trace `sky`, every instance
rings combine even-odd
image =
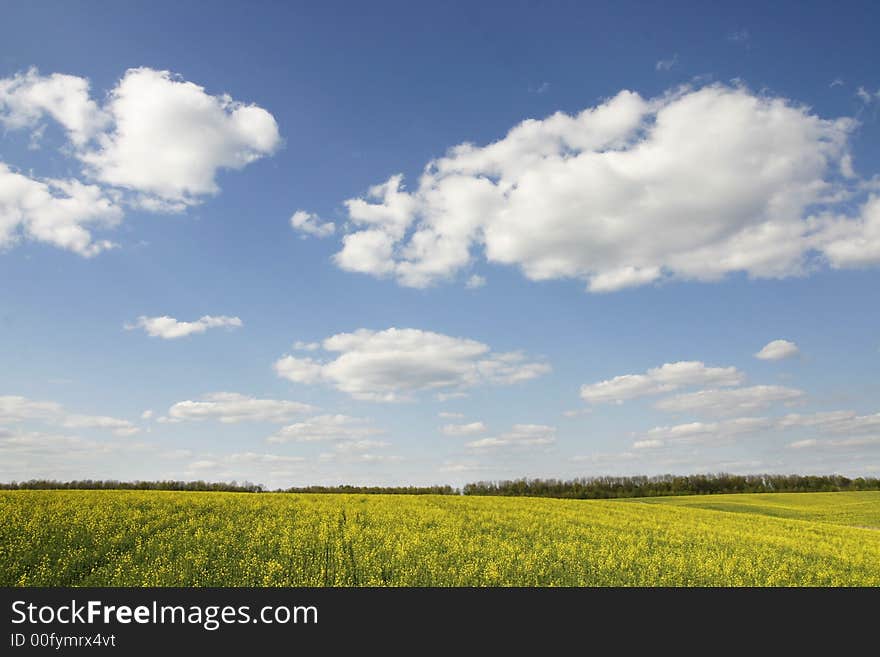
[[[93,479],[250,481],[273,488],[319,484],[425,485],[526,477],[732,473],[880,474],[880,84],[877,3],[768,3],[390,2],[175,3],[8,2],[0,26],[0,481]]]

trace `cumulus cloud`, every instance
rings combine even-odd
[[[22,396],[10,395],[0,397],[0,423],[17,423],[29,421],[37,421],[60,427],[75,429],[108,429],[118,436],[130,436],[139,432],[138,428],[130,421],[113,417],[70,413],[59,403],[48,401],[35,401]]]
[[[0,161],[0,249],[11,247],[23,238],[48,244],[71,251],[85,257],[91,257],[115,245],[107,240],[94,240],[91,232],[92,228],[112,228],[120,223],[124,212],[98,186],[84,184],[74,179],[35,179],[14,171]]]
[[[206,315],[193,322],[179,321],[169,316],[152,317],[140,316],[135,323],[123,325],[126,330],[133,330],[141,328],[151,337],[159,337],[163,339],[175,339],[195,334],[201,334],[212,328],[238,328],[243,325],[242,320],[237,317]]]
[[[85,78],[57,73],[42,77],[34,67],[26,72],[16,74],[10,78],[0,79],[0,123],[8,129],[37,129],[43,119],[49,117],[58,122],[66,131],[71,142],[77,146],[83,146],[105,128],[111,118],[91,99],[89,81]]]
[[[318,216],[298,209],[290,218],[291,227],[296,231],[319,238],[328,237],[334,233],[336,228],[334,223],[330,222],[322,222]]]
[[[444,425],[441,429],[442,433],[448,436],[467,436],[487,432],[487,426],[481,421],[462,424],[450,424]]]
[[[780,360],[790,358],[799,355],[800,351],[795,343],[785,340],[774,340],[765,345],[760,351],[755,354],[755,357],[762,360]]]
[[[668,279],[712,281],[738,271],[761,279],[806,274],[826,258],[839,267],[874,258],[871,219],[836,218],[841,244],[832,248],[826,222],[810,214],[816,206],[842,200],[842,180],[852,175],[848,142],[856,122],[850,119],[825,120],[787,99],[754,94],[742,87],[713,85],[700,88],[682,88],[650,100],[628,90],[574,116],[559,112],[544,119],[523,121],[497,142],[482,146],[466,143],[454,147],[444,156],[430,161],[412,191],[405,187],[400,173],[345,202],[351,226],[334,261],[344,270],[394,278],[402,285],[422,288],[453,277],[481,256],[491,262],[519,267],[531,280],[582,278],[592,292],[608,292]]]
[[[316,409],[308,404],[293,401],[269,399],[261,399],[230,392],[217,392],[204,395],[200,401],[187,400],[176,403],[170,408],[167,414],[166,422],[174,422],[211,419],[229,424],[243,422],[285,422],[296,416],[312,412]]]
[[[586,384],[581,387],[580,394],[585,401],[593,403],[621,402],[630,399],[672,391],[685,386],[734,386],[742,383],[745,376],[734,367],[708,367],[701,361],[680,361],[673,363],[667,363],[659,367],[650,369],[643,374],[629,374],[619,376],[592,384]]]
[[[323,415],[310,418],[304,421],[283,427],[266,439],[271,443],[300,442],[349,441],[367,440],[370,436],[381,435],[383,431],[371,425],[369,420],[340,414],[335,415]]]
[[[474,340],[459,338],[423,330],[390,328],[382,331],[364,329],[332,336],[322,341],[322,350],[337,355],[335,359],[320,360],[286,355],[273,364],[278,376],[303,384],[327,383],[355,398],[376,401],[396,401],[408,399],[420,391],[452,389],[458,389],[484,384],[511,384],[531,379],[550,371],[549,365],[529,360],[522,352],[493,353],[487,345]]]
[[[30,129],[35,144],[45,130],[44,118],[57,121],[69,139],[69,146],[60,152],[82,165],[83,179],[39,179],[12,172],[8,166],[0,162],[0,249],[16,242],[21,235],[90,257],[114,245],[107,240],[93,241],[90,227],[113,228],[123,217],[122,205],[135,205],[150,211],[180,211],[219,191],[215,178],[220,169],[238,169],[277,150],[281,141],[274,117],[266,109],[236,101],[226,94],[210,95],[201,87],[164,71],[141,68],[129,69],[101,105],[91,98],[88,79],[62,74],[43,76],[35,69],[0,80],[0,124],[7,129]]]
[[[552,426],[535,424],[514,424],[510,431],[497,436],[485,438],[466,443],[467,447],[476,450],[517,447],[535,447],[551,445],[556,442],[556,428]]]
[[[668,412],[694,412],[703,414],[730,415],[749,412],[767,407],[774,403],[781,402],[790,403],[800,400],[804,395],[803,391],[789,387],[773,385],[756,385],[756,386],[728,389],[712,389],[677,395],[660,400],[654,405],[657,409]]]
[[[822,249],[825,257],[833,268],[861,268],[880,264],[880,197],[872,195],[862,207],[859,216],[854,220],[841,216],[827,216],[822,218],[820,236],[823,242]]]
[[[159,71],[148,68],[129,69],[110,94],[105,110],[111,118],[113,129],[97,136],[98,148],[79,154],[91,176],[106,184],[136,191],[172,204],[193,204],[201,197],[218,193],[216,175],[219,169],[239,169],[273,152],[281,142],[275,118],[263,108],[235,101],[227,94],[209,95],[202,86],[178,78],[168,71]]]

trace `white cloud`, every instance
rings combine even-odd
[[[808,439],[796,441],[789,444],[788,447],[794,449],[840,450],[849,450],[870,447],[880,447],[880,435],[874,436],[822,441],[814,439]]]
[[[61,426],[74,429],[87,428],[96,428],[109,429],[113,430],[114,435],[121,436],[128,436],[136,434],[141,431],[129,421],[106,416],[94,416],[77,414],[73,414],[65,417],[61,422]]]
[[[128,441],[96,441],[68,435],[38,431],[0,431],[0,477],[17,479],[42,478],[77,478],[92,477],[100,457],[126,454],[130,457],[144,452],[149,446]]]
[[[128,70],[101,106],[91,98],[87,78],[58,74],[42,76],[34,69],[0,80],[0,125],[8,129],[31,129],[32,148],[37,146],[45,130],[44,117],[56,120],[66,132],[71,146],[61,150],[62,155],[75,158],[83,167],[83,175],[92,185],[78,179],[39,179],[12,172],[7,165],[0,163],[0,248],[11,246],[20,238],[18,234],[90,257],[115,245],[107,240],[93,241],[90,227],[112,228],[119,224],[124,216],[120,204],[132,204],[150,211],[180,211],[217,192],[216,175],[220,169],[238,169],[275,151],[281,142],[275,120],[269,112],[254,105],[245,105],[226,95],[209,96],[203,88],[163,71],[140,68]]]
[[[479,275],[473,274],[466,282],[465,287],[468,289],[477,289],[485,286],[487,282],[485,277]]]
[[[141,419],[146,420],[151,420],[154,415],[154,411],[150,409],[144,411],[141,415]]]
[[[0,423],[20,422],[28,420],[47,420],[56,418],[64,414],[63,406],[55,402],[31,400],[21,396],[12,396],[0,396]]]
[[[859,217],[854,220],[842,216],[826,217],[819,223],[821,229],[817,234],[822,243],[822,248],[824,255],[833,268],[861,268],[880,264],[880,197],[872,195],[862,207]]]
[[[47,179],[43,180],[34,179],[13,171],[5,164],[0,161],[0,249],[11,247],[23,237],[71,251],[86,257],[91,257],[114,246],[112,242],[104,240],[94,241],[90,230],[94,228],[112,228],[120,223],[123,212],[98,186],[84,184],[76,180]]]
[[[320,381],[323,375],[323,366],[318,362],[310,358],[299,358],[289,355],[287,355],[275,362],[274,368],[278,376],[282,377],[294,382],[308,384],[312,384]]]
[[[461,413],[451,412],[439,412],[437,417],[444,419],[461,419],[465,417],[465,415]]]
[[[808,414],[790,414],[783,417],[778,421],[781,428],[815,428],[824,432],[843,433],[880,432],[880,413],[869,415],[858,415],[852,411],[833,411]]]
[[[772,428],[775,423],[770,419],[758,417],[742,417],[718,422],[693,422],[670,426],[656,427],[647,432],[645,439],[634,443],[633,448],[638,449],[648,447],[656,447],[670,443],[681,444],[689,444],[724,443],[738,436],[754,433]]]
[[[534,424],[515,424],[510,431],[495,437],[489,437],[466,443],[467,447],[476,450],[515,447],[535,447],[553,444],[556,440],[556,428],[551,426]]]
[[[79,429],[110,429],[116,436],[131,436],[141,431],[127,420],[105,416],[74,414],[67,412],[61,404],[49,401],[36,401],[20,396],[12,395],[10,396],[0,396],[0,423],[17,423],[29,421],[36,421],[66,428]]]
[[[334,234],[336,228],[334,223],[330,222],[322,222],[318,216],[298,209],[290,218],[291,227],[296,231],[320,238],[328,237]]]
[[[668,71],[672,69],[678,62],[678,54],[674,54],[671,58],[663,59],[657,61],[654,68],[658,71]]]
[[[880,435],[876,436],[871,436],[829,441],[823,444],[833,448],[848,448],[874,446],[880,446]]]
[[[296,341],[293,346],[293,350],[302,351],[315,351],[320,349],[320,343],[316,342],[307,343],[302,341]]]
[[[724,415],[731,415],[765,408],[774,403],[779,402],[792,403],[804,397],[803,391],[789,387],[772,385],[757,385],[748,387],[721,390],[717,389],[704,390],[692,393],[680,394],[660,400],[654,405],[657,409],[668,412],[691,412]]]
[[[319,454],[319,461],[326,463],[327,462],[361,463],[368,464],[392,463],[403,461],[402,457],[395,455],[376,454],[355,450],[339,450],[337,446],[336,452],[327,452]]]
[[[781,339],[770,341],[760,351],[755,354],[755,357],[762,360],[778,360],[790,358],[799,355],[800,351],[795,343]]]
[[[586,402],[595,403],[621,402],[625,400],[672,391],[685,386],[704,386],[708,385],[733,386],[743,382],[745,376],[734,367],[708,367],[701,361],[681,361],[673,363],[667,363],[659,367],[650,369],[643,374],[632,374],[617,376],[611,379],[592,384],[586,384],[581,387],[580,395]]]
[[[880,90],[878,90],[873,94],[862,86],[859,86],[856,92],[857,97],[866,104],[868,104],[875,100],[880,99]]]
[[[629,90],[574,116],[559,112],[545,119],[524,121],[495,143],[482,146],[464,143],[428,164],[413,191],[405,190],[401,174],[371,188],[365,197],[346,200],[351,227],[335,260],[342,269],[395,278],[402,285],[421,288],[452,277],[482,254],[490,262],[517,266],[532,280],[574,278],[586,280],[591,291],[608,292],[670,278],[711,281],[736,271],[764,279],[804,274],[813,268],[812,253],[821,252],[828,238],[820,222],[809,216],[814,206],[841,199],[840,173],[849,167],[848,139],[856,124],[852,119],[826,120],[785,99],[753,94],[744,88],[713,85],[697,89],[683,88],[647,101]],[[860,221],[841,218],[851,243],[867,228]]]
[[[152,317],[140,316],[135,323],[123,325],[126,330],[144,329],[147,334],[152,337],[159,337],[163,339],[175,339],[195,334],[201,334],[212,328],[240,328],[243,324],[239,317],[217,316],[206,315],[193,322],[179,321],[169,316]]]
[[[454,392],[442,393],[436,393],[433,397],[439,402],[445,402],[451,400],[467,398],[469,396],[468,393],[458,391]]]
[[[85,440],[76,436],[33,431],[25,432],[18,432],[3,430],[0,434],[0,448],[6,457],[14,453],[24,453],[36,456],[54,454],[63,451],[73,452],[88,451],[97,451],[101,450],[101,443]]]
[[[691,422],[670,426],[662,426],[651,429],[633,444],[633,449],[655,448],[670,445],[707,444],[727,444],[744,435],[761,435],[768,436],[792,429],[814,429],[824,436],[829,433],[849,436],[846,438],[820,442],[814,438],[805,438],[789,443],[789,447],[796,449],[819,446],[826,447],[858,447],[873,444],[872,434],[880,430],[880,413],[860,416],[851,411],[833,411],[805,414],[790,414],[777,418],[759,417],[742,417],[712,422]]]
[[[263,108],[238,102],[225,94],[213,96],[196,84],[182,80],[169,72],[143,68],[128,70],[110,94],[105,110],[112,119],[113,130],[98,136],[99,148],[78,155],[92,176],[103,183],[142,193],[157,200],[179,206],[198,202],[199,198],[219,192],[215,177],[219,169],[239,169],[273,152],[281,143],[275,118]]]
[[[58,122],[66,131],[72,143],[77,146],[83,146],[108,125],[109,118],[90,97],[89,80],[80,77],[58,73],[43,77],[33,68],[24,73],[19,73],[10,78],[0,79],[0,122],[8,129],[29,129],[40,130],[40,122],[46,115]]]
[[[511,384],[531,379],[550,371],[549,365],[528,361],[521,352],[491,353],[488,345],[475,341],[422,330],[390,328],[382,331],[364,329],[332,336],[322,342],[323,351],[338,354],[335,359],[323,361],[287,355],[275,362],[274,367],[279,376],[295,382],[309,384],[325,382],[355,398],[376,401],[396,401],[408,399],[420,391],[450,389],[464,388],[482,384]]]
[[[359,440],[356,440],[340,442],[335,445],[335,450],[342,452],[361,452],[373,449],[383,449],[391,446],[391,443],[384,441],[379,441],[367,439],[363,439]]]
[[[370,425],[367,419],[337,414],[338,415],[323,415],[310,418],[304,421],[283,427],[266,439],[271,443],[300,442],[346,441],[355,441],[367,439],[371,436],[379,435],[385,432]]]
[[[212,419],[228,424],[242,422],[285,422],[292,418],[316,410],[313,406],[293,401],[269,399],[259,399],[237,393],[219,392],[204,395],[201,401],[186,400],[176,403],[169,409],[166,421],[173,422]]]
[[[481,421],[462,424],[450,424],[444,425],[441,429],[442,433],[448,436],[467,436],[487,432],[487,426]]]

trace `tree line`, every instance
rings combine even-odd
[[[135,481],[131,482],[112,480],[78,480],[65,482],[45,479],[34,479],[21,482],[0,483],[0,490],[152,490],[175,491],[230,492],[255,493],[270,492],[293,493],[338,493],[371,494],[447,495],[460,494],[459,490],[447,485],[443,486],[416,487],[412,486],[390,487],[342,485],[338,486],[317,486],[295,487],[269,491],[261,484],[230,482],[180,481],[167,480],[159,481]]]
[[[860,477],[853,479],[838,475],[813,476],[809,475],[735,475],[721,473],[684,476],[666,475],[657,476],[609,477],[582,478],[569,480],[545,479],[523,479],[472,483],[465,485],[461,493],[466,495],[526,496],[583,499],[604,499],[611,498],[734,493],[819,492],[880,490],[880,479]]]
[[[35,479],[22,482],[0,483],[0,490],[143,490],[188,491],[234,492],[256,493],[265,491],[261,484],[230,482],[180,481],[165,480],[161,481],[135,481],[131,482],[112,480],[77,480],[64,482],[44,479]]]
[[[423,495],[522,496],[579,499],[597,499],[731,493],[818,492],[880,490],[880,479],[860,477],[853,479],[838,475],[735,475],[721,473],[681,476],[677,475],[579,478],[569,480],[547,479],[523,479],[469,483],[460,489],[448,485],[419,487],[413,486],[390,487],[341,485],[292,487],[270,491],[284,493],[307,493],[394,494]],[[149,490],[260,493],[269,491],[262,485],[248,482],[156,481],[79,480],[64,482],[41,479],[0,484],[0,490]]]
[[[447,485],[439,486],[417,487],[412,486],[390,487],[341,485],[339,486],[318,486],[294,487],[276,491],[287,493],[344,493],[367,494],[399,494],[422,495],[428,494],[435,495],[451,495],[460,494],[459,490]]]

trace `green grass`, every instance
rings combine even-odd
[[[660,504],[738,513],[744,513],[865,528],[880,529],[880,491],[840,493],[798,493],[738,494],[652,498],[627,501],[634,502]]]
[[[332,495],[205,493],[142,491],[0,491],[0,586],[529,586],[880,586],[880,492],[705,496],[616,500],[567,500],[535,498],[336,494]]]

